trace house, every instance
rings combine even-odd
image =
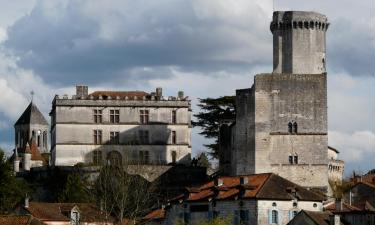
[[[44,223],[30,215],[0,215],[0,224],[3,225],[45,225]]]
[[[239,176],[227,176],[219,177],[196,187],[187,188],[185,193],[171,200],[165,208],[165,216],[159,211],[151,212],[145,219],[147,224],[164,224],[170,225],[179,221],[194,224],[200,221],[208,220],[219,217],[230,218],[233,224],[287,224],[300,210],[323,211],[323,196],[314,192],[308,190],[277,175],[270,173],[264,174],[259,174]],[[155,220],[149,219],[154,217]]]
[[[350,190],[345,193],[344,194],[344,202],[348,203],[351,205],[364,210],[368,209],[370,210],[375,207],[375,185],[371,183],[365,182],[358,182],[353,185],[350,189]]]
[[[338,225],[345,225],[341,221],[339,217],[335,216],[332,212],[327,211],[323,212],[318,212],[302,210],[302,211],[297,214],[287,225]]]
[[[18,208],[17,213],[21,215],[30,215],[45,224],[50,225],[110,225],[114,224],[113,218],[97,208],[94,204],[80,203],[55,203],[33,202],[27,203],[27,200],[24,206]]]
[[[55,96],[50,114],[51,118],[51,161],[54,166],[72,166],[78,163],[99,164],[109,162],[113,164],[128,163],[151,165],[163,165],[180,163],[189,165],[191,152],[191,107],[190,100],[180,91],[177,96],[164,97],[161,88],[157,88],[155,92],[148,93],[141,91],[96,91],[88,94],[88,86],[76,86],[76,95],[71,97],[65,96],[61,97]]]

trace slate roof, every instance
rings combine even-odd
[[[191,202],[198,201],[204,201],[210,198],[217,200],[236,199],[236,198],[249,199],[254,199],[287,200],[292,200],[296,198],[302,201],[323,201],[325,197],[314,192],[310,191],[279,176],[271,173],[266,173],[264,174],[257,174],[242,176],[227,176],[217,178],[223,183],[219,185],[213,181],[208,182],[198,187],[186,188],[186,193],[171,200],[172,201],[187,201]],[[248,180],[241,185],[240,179]]]
[[[30,215],[0,215],[0,224],[3,225],[43,225],[43,223]]]
[[[304,213],[308,216],[318,225],[330,225],[330,216],[333,214],[330,212],[319,212],[307,211],[303,210]]]
[[[15,124],[15,126],[19,125],[34,124],[48,125],[48,123],[46,119],[45,119],[43,115],[38,108],[33,102],[31,102],[21,116],[17,121]]]
[[[82,203],[54,203],[30,202],[29,207],[25,208],[31,215],[38,219],[42,221],[70,221],[66,213],[77,206],[79,213],[80,211],[81,221],[84,222],[92,223],[95,222],[105,222],[106,220],[105,213],[99,210],[96,206],[92,204]],[[109,221],[114,221],[110,216]]]

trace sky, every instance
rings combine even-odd
[[[375,2],[371,0],[319,0],[311,1],[289,0],[275,0],[274,6],[271,0],[160,0],[156,1],[144,0],[11,0],[0,0],[0,104],[0,146],[9,151],[13,148],[14,136],[13,125],[30,101],[30,91],[35,91],[34,100],[47,119],[54,94],[74,94],[76,84],[89,85],[89,91],[100,90],[142,90],[150,92],[160,85],[166,95],[175,95],[182,89],[192,100],[194,113],[198,110],[196,104],[199,98],[234,95],[236,89],[248,88],[252,85],[254,74],[272,72],[272,37],[269,27],[273,10],[296,10],[315,11],[327,15],[331,24],[327,34],[328,105],[329,119],[329,145],[340,150],[340,158],[346,161],[346,175],[354,170],[364,172],[375,167],[375,98]],[[193,155],[205,150],[202,145],[208,141],[197,134],[199,130],[193,129]]]

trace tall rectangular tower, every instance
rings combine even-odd
[[[320,189],[326,192],[328,185],[328,168],[327,149],[328,145],[327,126],[327,81],[325,65],[325,34],[328,27],[327,18],[323,15],[312,12],[274,12],[271,30],[274,36],[274,73],[255,75],[254,84],[250,89],[237,90],[236,95],[237,117],[233,132],[234,144],[231,157],[231,175],[239,175],[272,172],[288,179],[302,186]]]

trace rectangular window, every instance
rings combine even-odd
[[[120,110],[110,110],[110,123],[119,123],[120,121]]]
[[[176,131],[172,131],[171,136],[172,134],[171,139],[171,144],[176,144],[176,140],[177,142],[176,138],[177,140],[176,135]]]
[[[102,123],[102,110],[95,110],[97,109],[93,110],[94,119],[94,123]]]
[[[149,131],[147,130],[139,130],[139,139],[141,144],[149,144]]]
[[[177,122],[177,116],[176,112],[177,114],[176,110],[173,110],[172,113],[172,124],[176,124]]]
[[[119,132],[110,132],[110,144],[119,144]]]
[[[296,154],[294,157],[294,164],[298,164],[298,156]]]
[[[292,164],[293,164],[293,156],[291,154],[289,157],[289,163]]]
[[[143,124],[148,124],[149,122],[149,110],[140,110],[140,123]]]
[[[93,162],[96,166],[97,165],[101,164],[102,160],[102,152],[98,150],[95,150],[93,153]]]
[[[102,130],[94,130],[94,144],[99,145],[97,144],[102,144]]]
[[[149,162],[149,151],[140,151],[139,154],[139,158],[141,163],[148,164]]]

